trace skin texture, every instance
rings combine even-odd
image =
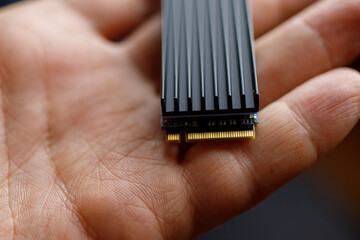
[[[166,145],[164,133],[160,128],[160,104],[158,91],[160,78],[160,33],[159,2],[147,0],[112,0],[100,1],[78,0],[40,0],[21,3],[0,10],[0,81],[1,85],[0,112],[0,239],[189,239],[207,231],[254,206],[284,184],[309,167],[343,140],[360,118],[360,75],[356,71],[340,67],[345,66],[360,55],[360,2],[355,0],[302,1],[272,0],[266,12],[260,0],[253,0],[256,39],[256,52],[262,107],[256,140],[221,143],[201,143],[182,149],[177,145]]]

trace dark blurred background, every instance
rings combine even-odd
[[[262,203],[253,209],[231,221],[198,238],[198,240],[210,240],[215,239],[232,240],[236,239],[251,240],[277,240],[281,239],[302,240],[317,240],[321,239],[332,240],[360,240],[360,125],[359,123],[347,139],[335,150],[309,170],[288,184]],[[20,0],[0,0],[1,7]],[[356,61],[352,66],[360,70],[360,61]]]
[[[0,6],[4,6],[11,3],[18,1],[16,0],[1,0],[0,5]]]

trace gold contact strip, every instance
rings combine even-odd
[[[180,134],[167,134],[167,142],[172,143],[180,143]]]
[[[187,133],[186,136],[186,141],[189,142],[201,141],[212,140],[241,139],[246,138],[250,138],[255,139],[255,130],[250,130],[252,131],[239,131],[219,132],[214,132],[194,133]]]

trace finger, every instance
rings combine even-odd
[[[143,72],[146,77],[156,80],[160,79],[161,57],[161,18],[159,14],[156,14],[139,28],[139,29],[123,43],[123,45],[134,65],[137,69]]]
[[[274,27],[302,10],[318,0],[270,0],[272,1],[266,0],[252,0],[253,15],[254,27],[254,32],[256,37],[261,35],[268,31]]]
[[[258,135],[256,141],[248,141],[217,144],[200,144],[191,149],[185,157],[184,164],[187,180],[190,186],[189,191],[193,196],[191,200],[196,210],[198,234],[245,211],[269,195],[275,190],[312,165],[316,160],[338,144],[349,132],[360,117],[360,75],[352,70],[343,69],[330,72],[310,81],[263,110],[260,114],[261,123],[257,129]]]
[[[257,41],[256,46],[257,67],[259,80],[259,86],[261,94],[261,105],[265,106],[278,98],[308,79],[334,68],[346,65],[356,58],[360,53],[360,2],[356,0],[340,1],[330,1],[321,2],[273,31],[262,37]]]
[[[115,39],[120,38],[131,31],[156,10],[159,9],[160,4],[160,0],[106,0],[98,1],[78,0],[62,0],[87,18],[92,23],[95,28],[105,36],[111,39]]]

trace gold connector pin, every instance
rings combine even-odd
[[[249,138],[250,139],[255,139],[255,130],[250,130],[248,131],[238,131],[218,132],[213,132],[193,133],[187,133],[186,136],[186,142],[196,142],[200,141],[217,140],[228,140],[245,139]]]
[[[167,139],[166,139],[168,143],[180,143],[181,139],[180,138],[180,134],[167,134]]]

